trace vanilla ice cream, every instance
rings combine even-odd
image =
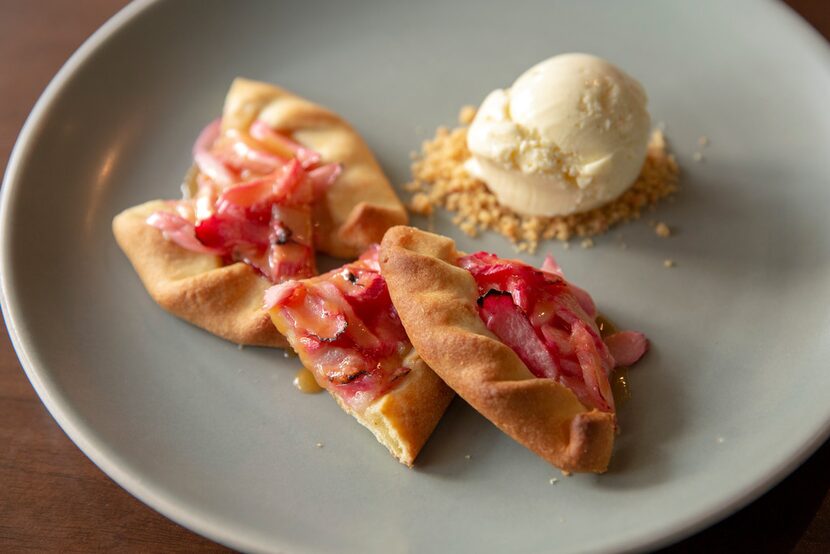
[[[585,211],[615,199],[633,183],[643,166],[650,133],[650,118],[646,108],[647,96],[638,82],[607,61],[587,54],[565,54],[550,58],[532,67],[519,77],[510,89],[496,89],[485,98],[468,130],[467,143],[472,156],[466,165],[468,171],[486,184],[502,204],[521,214],[553,216]]]

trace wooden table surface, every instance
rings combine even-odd
[[[30,386],[5,332],[0,333],[0,552],[36,551],[223,552],[228,550],[190,532],[148,508],[115,484],[85,457],[54,422]],[[100,25],[126,3],[122,0],[0,0],[0,156],[3,171],[19,130],[36,99],[63,62]],[[717,525],[670,548],[666,552],[771,552],[830,553],[830,442],[826,444],[786,480],[751,505]],[[822,0],[788,2],[828,38],[830,34],[830,4]]]

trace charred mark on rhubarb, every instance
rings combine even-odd
[[[391,379],[392,383],[393,382],[408,374],[411,370],[412,369],[406,366],[401,366],[396,370]]]
[[[489,289],[484,295],[480,296],[477,300],[477,304],[479,307],[483,306],[484,302],[488,297],[493,296],[512,296],[510,292],[503,291],[496,289]]]
[[[332,373],[327,376],[329,381],[335,384],[344,385],[351,383],[360,377],[368,374],[368,371],[364,369],[360,369],[349,373],[338,372],[336,373]]]

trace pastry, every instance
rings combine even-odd
[[[550,260],[544,270],[482,252],[468,255],[458,252],[451,239],[408,227],[394,227],[387,232],[381,244],[380,264],[393,303],[413,345],[425,362],[460,396],[510,436],[556,466],[567,472],[605,472],[610,459],[616,430],[615,405],[608,378],[616,362],[595,324],[596,310],[589,295],[564,280]],[[626,331],[612,342],[628,363],[638,360],[648,346],[643,334]]]
[[[221,118],[206,126],[194,145],[194,163],[184,182],[185,199],[176,201],[152,201],[124,211],[113,220],[113,233],[153,299],[168,311],[219,336],[244,345],[285,346],[285,340],[275,330],[261,304],[262,293],[272,284],[316,274],[315,251],[351,258],[379,239],[389,226],[406,222],[406,213],[365,143],[342,117],[276,86],[237,78],[230,89]]]
[[[266,293],[266,306],[277,329],[286,337],[305,367],[311,371],[319,385],[328,391],[343,409],[371,431],[399,461],[410,466],[438,422],[453,396],[452,392],[418,355],[408,338],[393,306],[377,261],[378,249],[375,245],[356,261],[322,275],[305,280],[291,280],[273,287]]]

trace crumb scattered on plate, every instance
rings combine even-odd
[[[670,227],[666,223],[662,222],[658,222],[654,227],[655,232],[659,237],[663,238],[667,238],[671,236],[672,232]]]
[[[663,266],[666,268],[672,268],[676,266],[676,264],[674,260],[670,259],[665,259],[663,262]]]
[[[452,220],[466,234],[473,236],[484,230],[495,230],[511,240],[520,251],[534,252],[540,240],[551,239],[567,241],[573,237],[590,237],[603,233],[615,224],[639,218],[643,210],[678,191],[679,168],[673,155],[668,153],[664,136],[659,129],[652,133],[644,166],[636,182],[618,198],[606,205],[578,214],[551,217],[522,215],[500,205],[484,183],[474,178],[464,169],[463,164],[471,155],[467,147],[467,123],[475,112],[467,105],[458,116],[462,126],[451,130],[445,127],[438,128],[434,138],[423,142],[421,156],[412,163],[413,180],[404,187],[413,194],[409,206],[414,213],[430,215],[437,206],[455,213]]]

